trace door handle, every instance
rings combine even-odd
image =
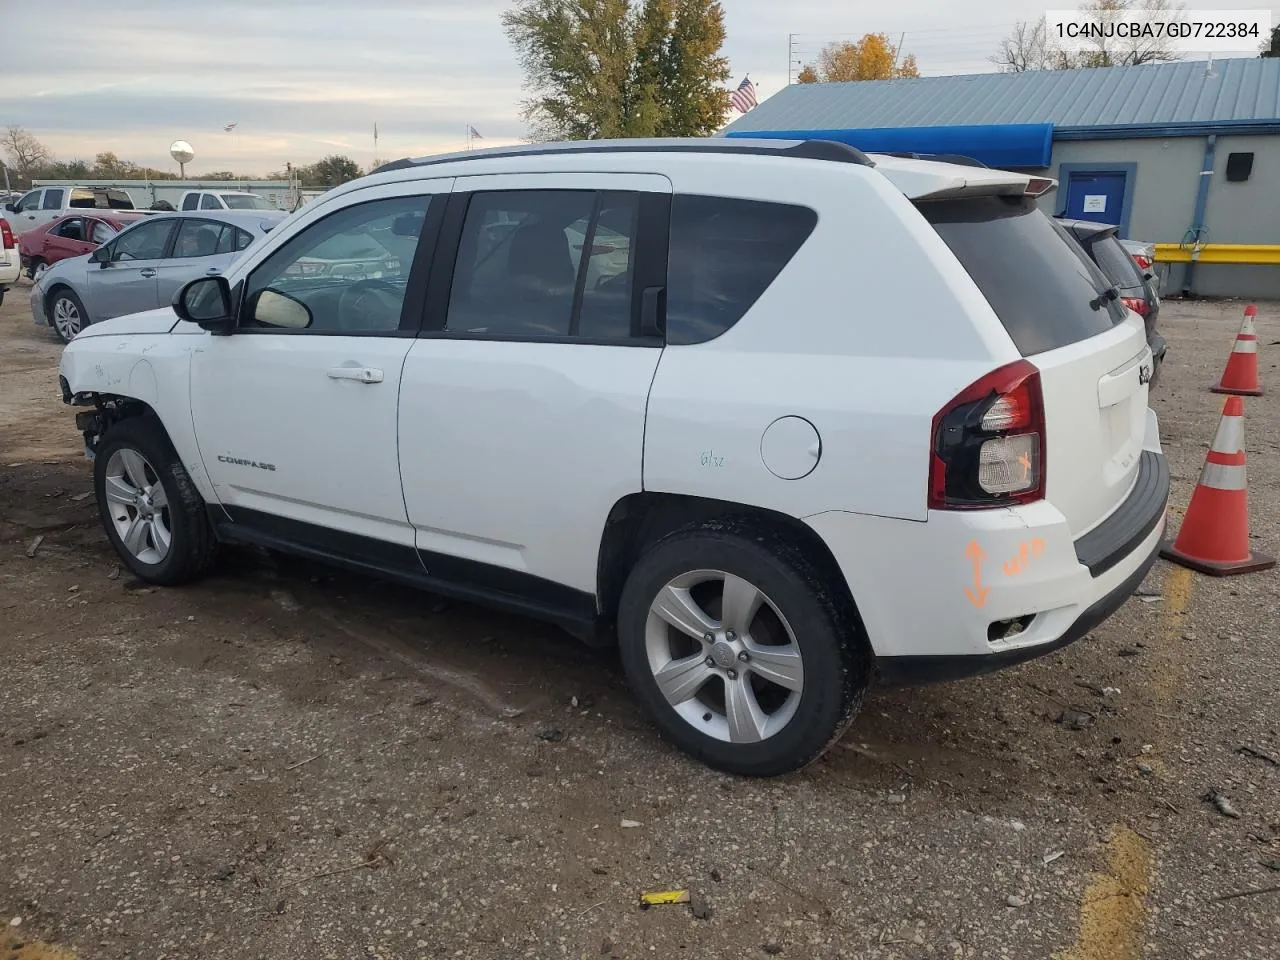
[[[382,370],[373,368],[352,366],[342,366],[328,369],[327,373],[328,377],[335,380],[352,380],[366,384],[374,384],[383,382],[384,374]]]
[[[140,275],[144,278],[152,278],[157,275],[157,271],[153,268],[144,268],[140,270]]]

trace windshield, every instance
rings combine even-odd
[[[1081,341],[1108,330],[1127,316],[1110,282],[1067,231],[1040,211],[1033,199],[1022,197],[988,197],[920,202],[919,207],[983,293],[1022,355],[1030,356]]]
[[[257,210],[274,210],[275,208],[269,201],[262,197],[252,195],[222,194],[222,199],[228,209]]]

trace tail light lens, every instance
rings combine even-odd
[[[1045,422],[1040,372],[1025,358],[987,374],[958,395],[933,418],[928,508],[933,509],[982,509],[1030,502],[1043,498],[1045,471]]]
[[[16,246],[15,240],[10,226],[7,220],[0,218],[0,244],[5,248],[12,248]]]
[[[1148,314],[1149,310],[1148,306],[1145,300],[1141,298],[1122,297],[1122,303],[1130,310],[1144,317]]]
[[[1137,265],[1144,271],[1150,270],[1153,265],[1153,261],[1144,255],[1140,254],[1134,254],[1133,258]]]

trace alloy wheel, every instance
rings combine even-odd
[[[715,569],[686,572],[668,582],[651,603],[645,629],[645,650],[652,675],[665,701],[693,728],[719,740],[736,744],[760,742],[780,732],[794,717],[804,689],[804,660],[793,630],[771,599],[761,589],[741,577]]]
[[[112,453],[105,470],[105,496],[110,519],[121,542],[131,555],[142,563],[158,564],[164,561],[172,545],[172,524],[166,492],[154,467],[142,454],[131,448],[123,447]]]
[[[67,296],[60,296],[54,301],[53,314],[53,321],[56,329],[63,338],[68,341],[72,339],[80,332],[82,325],[82,318],[78,305]]]

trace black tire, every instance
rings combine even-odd
[[[664,737],[692,756],[719,770],[748,776],[776,776],[800,769],[817,759],[849,728],[872,677],[870,649],[856,612],[841,592],[831,589],[821,571],[788,537],[741,522],[718,521],[674,532],[652,546],[630,572],[619,603],[618,630],[621,660],[635,694],[652,716]],[[718,570],[745,579],[767,595],[792,630],[803,661],[804,682],[793,717],[779,731],[755,743],[733,743],[705,733],[681,716],[661,692],[647,657],[646,630],[650,607],[657,594],[677,576],[699,570]]]
[[[36,279],[36,272],[38,269],[44,262],[41,258],[37,257],[35,258],[31,258],[27,266],[26,273],[29,279],[33,281]]]
[[[139,578],[150,583],[167,586],[178,585],[197,579],[211,569],[216,559],[217,543],[207,515],[205,502],[193,484],[160,423],[150,415],[124,419],[109,428],[95,452],[94,485],[100,514],[109,539],[124,564]],[[145,562],[133,554],[121,538],[113,518],[113,506],[107,499],[107,474],[112,455],[125,448],[140,453],[154,471],[155,480],[162,486],[167,500],[166,523],[172,538],[166,555],[158,562]]]
[[[47,302],[47,312],[51,326],[57,336],[62,342],[67,343],[80,331],[88,325],[88,317],[82,302],[76,294],[68,287],[58,287],[49,296]],[[63,300],[69,301],[74,308],[79,318],[79,326],[68,336],[55,320],[58,303]]]

